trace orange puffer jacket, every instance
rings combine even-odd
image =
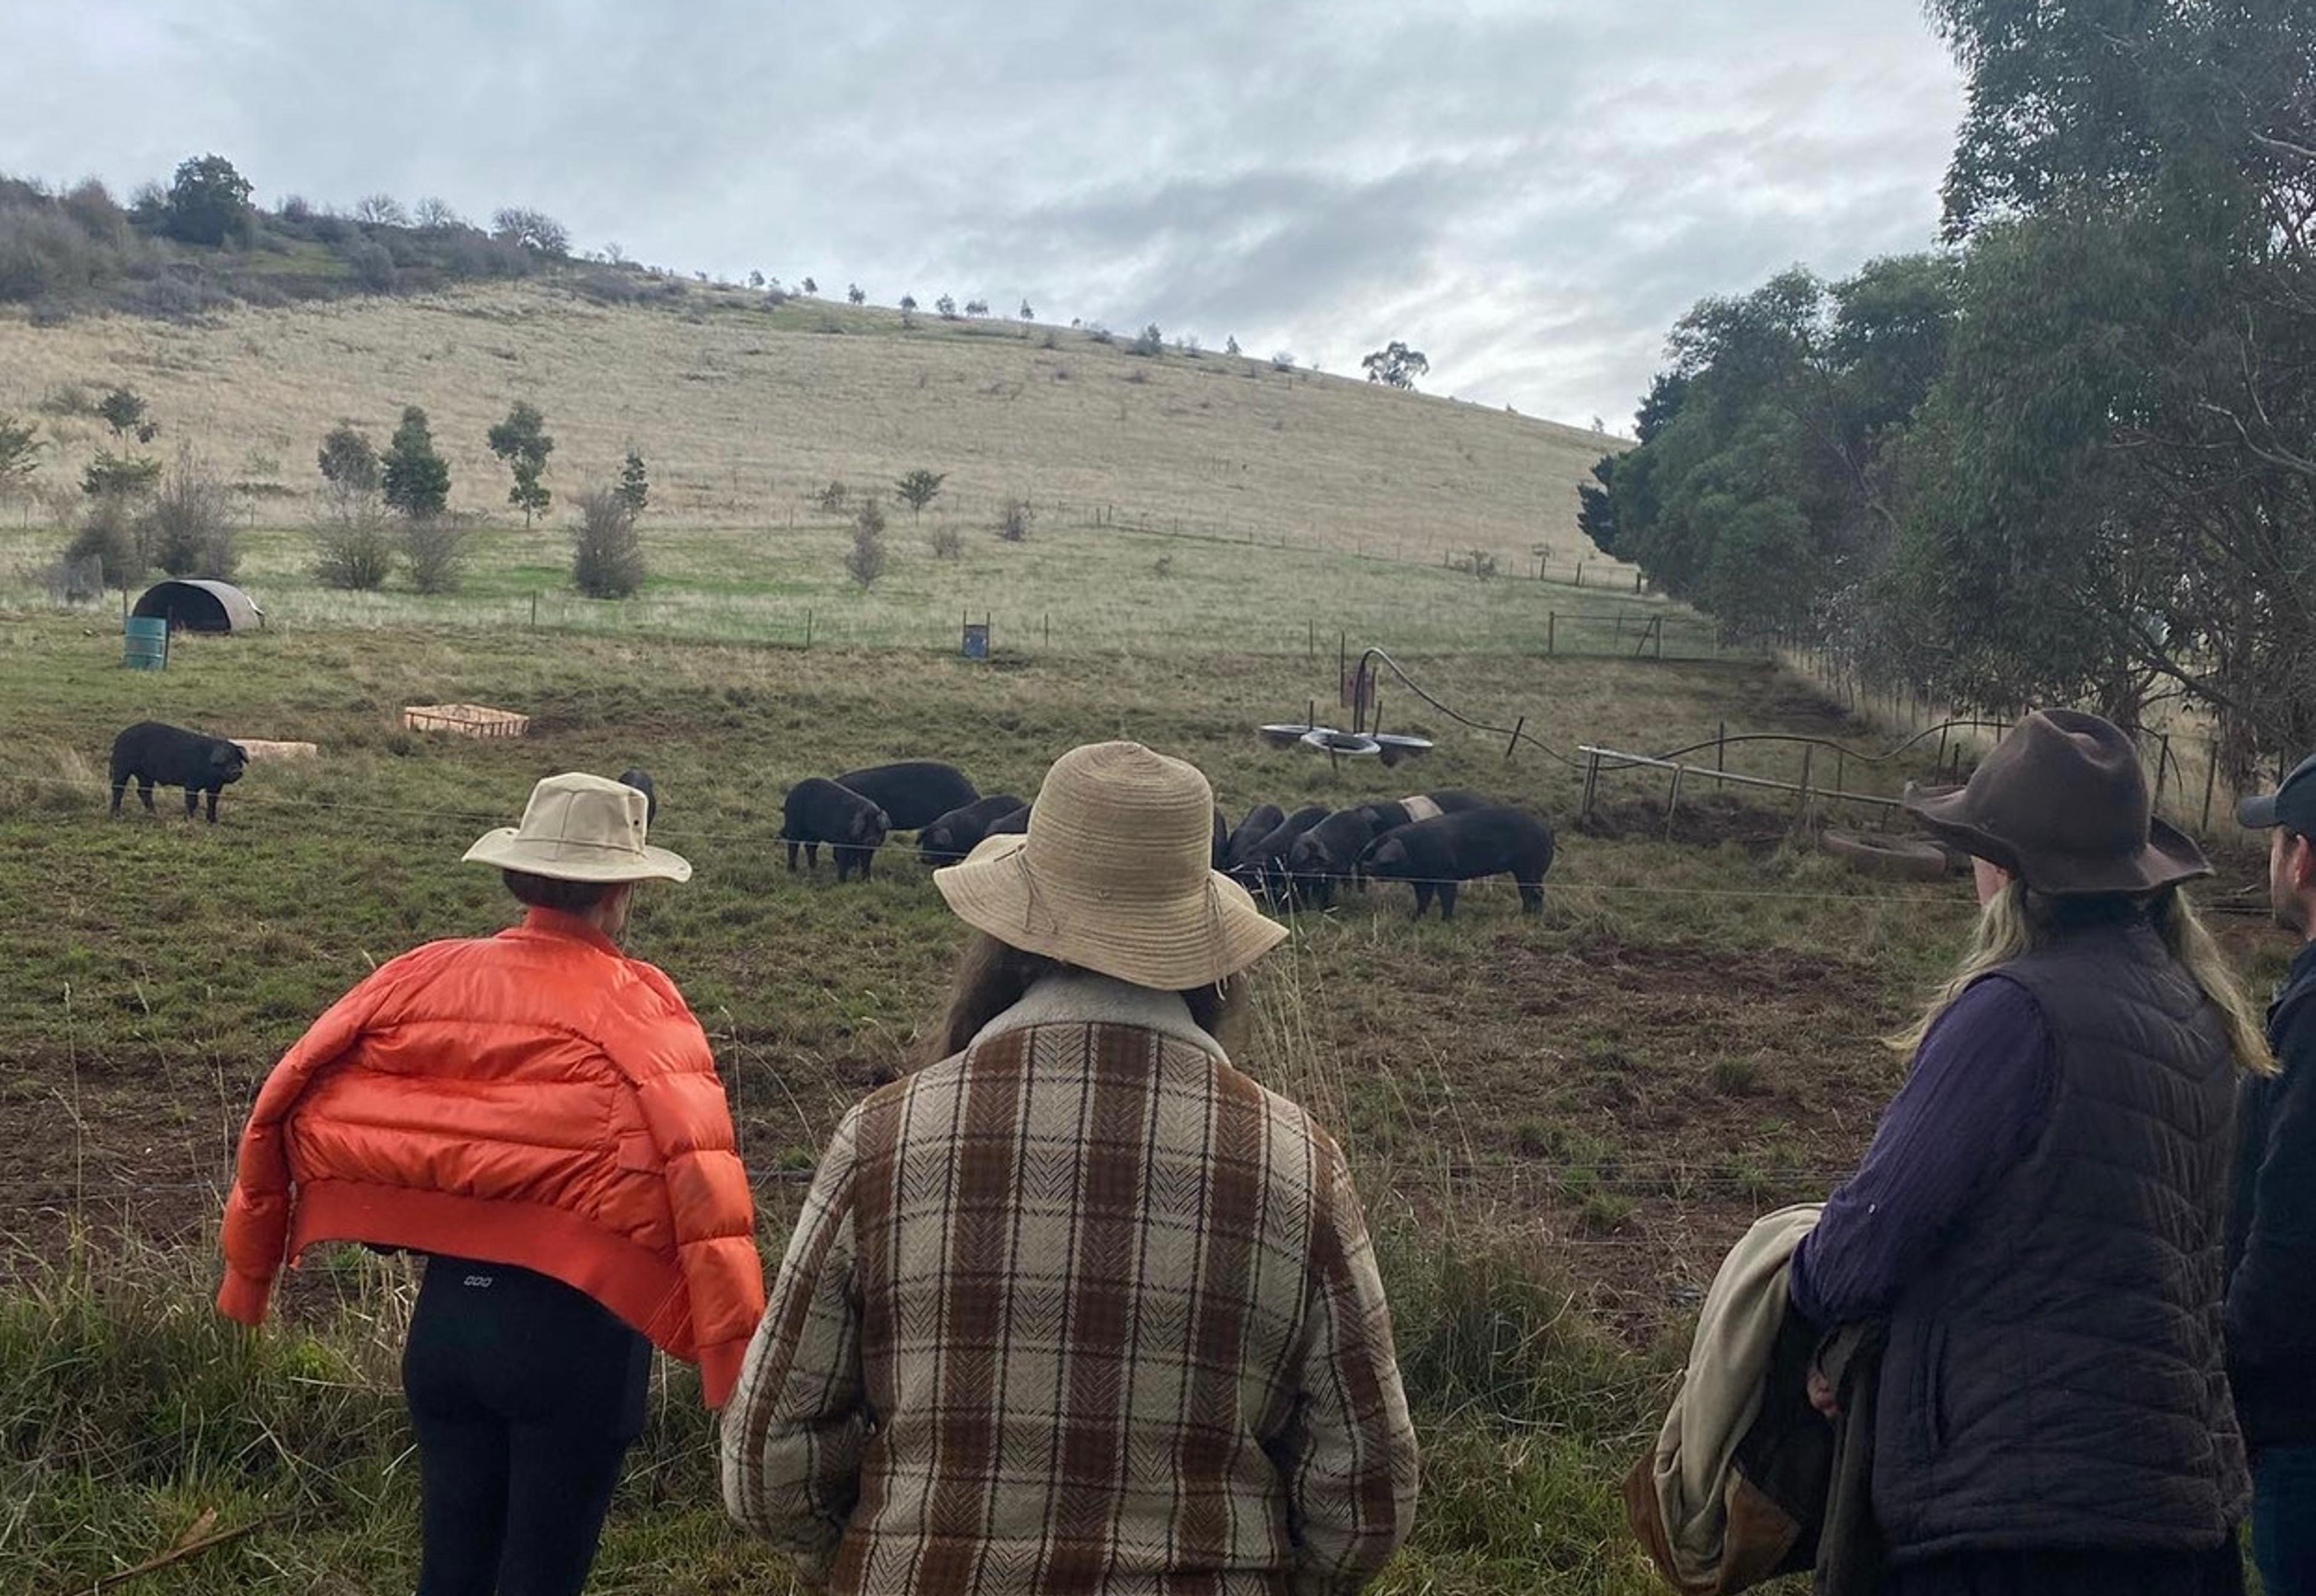
[[[699,1364],[708,1404],[720,1407],[731,1388],[765,1301],[752,1201],[726,1098],[705,1035],[672,981],[575,917],[533,909],[524,923],[493,938],[432,943],[385,964],[324,1015],[270,1073],[245,1130],[222,1233],[227,1272],[217,1302],[221,1313],[249,1325],[262,1321],[279,1268],[314,1242],[343,1239],[497,1262],[536,1270],[588,1293],[669,1354]]]

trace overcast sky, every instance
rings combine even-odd
[[[193,152],[227,155],[269,204],[291,192],[348,208],[365,192],[440,196],[470,217],[516,202],[562,218],[580,250],[618,243],[634,259],[684,269],[861,285],[877,303],[948,292],[1010,311],[1026,295],[1042,318],[1161,327],[1356,373],[1359,354],[1395,337],[1430,354],[1430,389],[1581,424],[1597,413],[1623,428],[1676,317],[1702,295],[1741,290],[1795,261],[1838,277],[1875,255],[1929,245],[1962,96],[1957,75],[1913,0],[963,0],[935,5],[763,4],[762,0],[79,0],[20,8],[0,63],[0,170],[60,182],[94,173],[125,193]]]

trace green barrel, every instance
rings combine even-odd
[[[131,616],[124,621],[124,664],[131,669],[166,669],[170,625],[166,617]]]

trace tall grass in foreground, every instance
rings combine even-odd
[[[396,1372],[418,1279],[415,1261],[346,1246],[316,1249],[282,1287],[275,1322],[252,1334],[214,1313],[215,1244],[170,1248],[76,1228],[47,1257],[0,1242],[0,1592],[83,1592],[203,1535],[247,1532],[138,1577],[137,1594],[268,1590],[352,1593],[410,1589],[416,1574],[417,1471]],[[1666,1368],[1611,1341],[1579,1312],[1554,1263],[1499,1222],[1459,1213],[1444,1178],[1366,1164],[1361,1172],[1425,1459],[1418,1531],[1377,1589],[1386,1592],[1543,1592],[1623,1596],[1651,1588],[1623,1528],[1616,1481],[1643,1445]],[[630,1457],[591,1592],[690,1595],[791,1589],[785,1560],[726,1527],[719,1505],[713,1419],[699,1407],[695,1376],[663,1362],[647,1430]],[[1311,1029],[1311,1005],[1324,985],[1289,952],[1259,1005],[1257,1045],[1276,1083],[1341,1124],[1341,1068]],[[786,1227],[767,1214],[768,1239]]]
[[[80,1237],[59,1261],[30,1269],[0,1293],[0,1591],[89,1592],[98,1580],[166,1554],[192,1530],[250,1532],[138,1579],[138,1592],[351,1592],[408,1590],[416,1577],[417,1472],[395,1371],[416,1275],[410,1264],[345,1247],[315,1254],[278,1323],[254,1335],[217,1317],[210,1305],[213,1253],[162,1252]],[[1639,1448],[1658,1371],[1596,1338],[1567,1311],[1565,1297],[1510,1253],[1401,1226],[1381,1236],[1405,1374],[1425,1448],[1419,1531],[1379,1588],[1387,1592],[1635,1592],[1647,1589],[1623,1531],[1614,1481]],[[727,1529],[719,1510],[711,1422],[686,1370],[664,1377],[610,1521],[592,1592],[697,1593],[788,1590],[784,1560]]]

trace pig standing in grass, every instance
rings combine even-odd
[[[641,793],[646,796],[647,804],[646,827],[656,823],[657,805],[655,785],[648,772],[639,768],[631,768],[623,772],[618,778],[619,782]]]
[[[1287,818],[1283,809],[1273,803],[1262,803],[1252,808],[1232,831],[1225,844],[1222,870],[1235,876],[1252,857],[1259,843]]]
[[[917,759],[859,769],[835,777],[835,784],[866,798],[884,811],[893,830],[916,831],[955,810],[975,802],[981,796],[972,782],[953,767],[933,761]]]
[[[1295,839],[1287,854],[1287,871],[1297,903],[1323,909],[1331,908],[1338,884],[1356,879],[1357,864],[1365,849],[1378,838],[1400,828],[1438,816],[1485,807],[1488,800],[1468,791],[1450,790],[1394,801],[1374,802],[1334,813]]]
[[[1287,857],[1296,839],[1327,818],[1330,812],[1324,806],[1312,805],[1298,809],[1249,847],[1232,873],[1248,890],[1268,896],[1275,904],[1284,904],[1290,894],[1286,872]]]
[[[148,812],[156,812],[153,794],[156,785],[183,787],[186,819],[193,819],[201,794],[207,793],[207,821],[216,824],[218,795],[224,786],[241,779],[247,761],[246,752],[236,743],[159,723],[141,722],[124,730],[114,740],[110,758],[111,814],[118,815],[129,781],[137,781],[141,802]]]
[[[1372,842],[1358,860],[1358,873],[1374,879],[1410,881],[1415,894],[1415,918],[1421,918],[1437,893],[1443,920],[1452,917],[1460,882],[1510,873],[1518,883],[1524,912],[1539,913],[1543,903],[1542,882],[1554,859],[1554,841],[1545,823],[1523,811],[1508,807],[1488,807],[1440,816],[1394,829]]]
[[[829,843],[841,884],[856,864],[864,882],[869,879],[874,851],[883,844],[891,828],[887,815],[876,803],[833,782],[815,777],[798,782],[786,794],[781,840],[787,844],[788,870],[795,872],[799,848],[804,852],[807,869],[816,869],[818,845]]]
[[[930,868],[964,858],[988,833],[992,824],[1025,807],[1019,796],[1008,794],[984,797],[940,816],[921,830],[919,837],[920,859]]]

